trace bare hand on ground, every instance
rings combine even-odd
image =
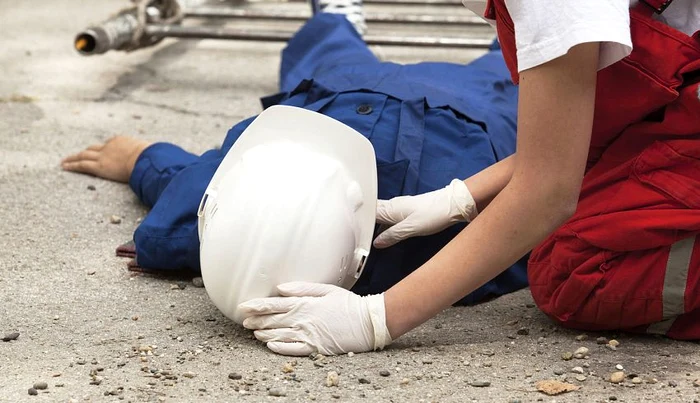
[[[108,140],[103,144],[98,144],[90,146],[81,152],[66,158],[60,163],[63,170],[87,174],[119,182],[127,183],[133,170],[135,163],[139,156],[151,143],[130,137],[124,136],[115,136]]]

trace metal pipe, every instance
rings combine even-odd
[[[191,9],[184,10],[184,14],[186,18],[219,18],[242,19],[275,20],[305,21],[311,17],[310,12],[300,12],[288,11],[284,12],[276,11],[269,11],[235,8],[211,7],[198,7]],[[432,15],[404,15],[388,13],[374,13],[366,15],[365,20],[369,23],[406,23],[429,24],[452,25],[487,25],[484,20],[476,16],[472,16],[446,15],[442,16]]]
[[[463,4],[461,0],[363,0],[363,4],[384,5],[390,5],[401,6],[405,5],[412,6],[457,6],[463,8]],[[307,0],[291,0],[297,2],[304,2]]]
[[[125,46],[131,42],[133,33],[138,26],[138,21],[134,12],[126,12],[118,15],[100,24],[87,29],[77,35],[74,42],[74,46],[77,51],[84,55],[101,54],[113,49],[119,49]]]
[[[194,39],[216,39],[262,41],[273,42],[286,42],[294,35],[290,32],[278,31],[247,30],[237,29],[196,26],[163,25],[151,24],[146,26],[145,33],[150,36],[161,38],[168,37]],[[484,48],[488,48],[493,40],[474,38],[424,37],[365,36],[365,42],[370,45],[382,45],[428,47]]]

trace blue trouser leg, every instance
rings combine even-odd
[[[280,91],[285,92],[291,92],[303,79],[311,79],[316,75],[335,67],[362,64],[380,63],[376,56],[372,53],[349,21],[343,15],[320,13],[313,17],[292,37],[283,51],[280,70]]]

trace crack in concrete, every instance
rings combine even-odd
[[[134,104],[144,106],[152,107],[169,111],[185,115],[200,117],[204,116],[221,118],[232,119],[243,119],[239,116],[228,115],[223,113],[207,112],[193,111],[188,109],[166,104],[156,103],[138,100],[130,99],[123,99],[118,102],[125,102]]]

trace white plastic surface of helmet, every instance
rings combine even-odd
[[[318,113],[300,108],[285,106],[273,106],[261,113],[249,126],[231,148],[214,175],[200,204],[198,225],[202,276],[208,294],[216,306],[228,317],[240,324],[243,319],[237,309],[238,304],[254,298],[276,296],[276,285],[290,281],[309,281],[333,284],[350,289],[359,278],[370,250],[375,222],[377,195],[377,177],[374,149],[366,138],[345,124]]]

